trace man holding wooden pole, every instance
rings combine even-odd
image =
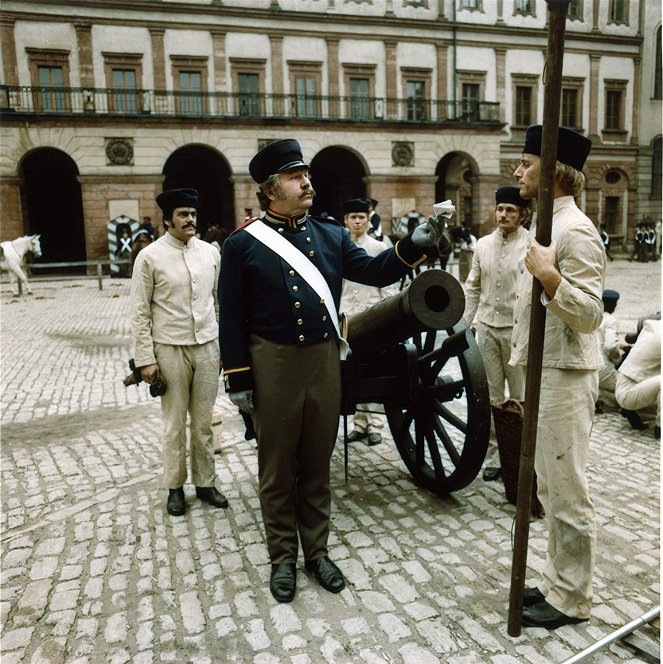
[[[525,626],[538,626],[550,629],[587,620],[590,616],[596,533],[594,509],[589,493],[585,470],[598,387],[598,371],[602,363],[597,331],[603,315],[602,296],[606,265],[605,251],[595,224],[576,206],[574,197],[579,195],[584,185],[583,167],[591,147],[591,141],[577,132],[561,127],[558,132],[552,215],[551,244],[547,247],[537,242],[533,227],[517,285],[511,365],[527,364],[532,284],[535,278],[542,285],[541,303],[547,311],[543,349],[535,463],[538,485],[538,496],[545,510],[549,533],[547,557],[540,586],[524,589],[522,621]],[[537,198],[541,183],[542,126],[528,127],[521,161],[514,173],[522,199]]]

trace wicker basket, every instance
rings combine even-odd
[[[491,403],[500,458],[503,479],[508,502],[517,505],[517,499],[523,414],[523,403],[513,400],[509,400],[501,404]],[[535,474],[533,486],[531,514],[536,517],[543,516],[544,510],[537,496],[537,483]]]

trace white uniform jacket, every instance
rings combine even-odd
[[[218,307],[217,292],[220,264],[220,253],[210,244],[193,237],[186,244],[176,239],[168,232],[140,251],[137,257],[133,270],[131,293],[133,315],[132,328],[133,356],[137,367],[156,363],[154,343],[177,345],[192,345],[203,344],[218,338]]]
[[[351,315],[365,310],[396,292],[394,287],[379,288],[346,280],[344,280],[339,311],[348,315]],[[372,237],[365,235],[355,243],[363,249],[371,256],[375,256],[383,252],[388,248],[384,242],[379,241]]]
[[[550,300],[543,291],[540,299],[547,311],[542,366],[550,368],[575,369],[600,369],[603,365],[603,358],[597,331],[603,317],[602,295],[606,268],[606,257],[604,247],[598,231],[592,222],[577,206],[572,196],[565,196],[554,199],[551,236],[556,245],[555,264],[562,278],[554,297]],[[532,288],[533,278],[524,265],[524,259],[519,268],[512,341],[512,351],[510,363],[514,365],[525,365],[527,361]],[[529,231],[534,237],[535,227]]]
[[[525,253],[529,235],[526,229],[521,227],[506,236],[498,229],[478,240],[474,253],[470,272],[465,283],[465,296],[466,300],[464,318],[468,325],[472,325],[475,321],[493,327],[512,327],[518,269]]]

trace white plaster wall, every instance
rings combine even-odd
[[[642,88],[640,92],[640,107],[638,111],[638,138],[641,145],[649,146],[652,140],[661,133],[663,101],[653,99],[656,37],[657,31],[661,26],[661,0],[646,0],[645,17],[645,26],[643,32],[643,51],[644,55],[641,62]]]
[[[609,22],[609,9],[607,0],[601,0],[602,10],[599,15],[599,30],[604,33],[610,35],[618,35],[623,36],[627,35],[636,36],[639,30],[639,2],[647,0],[630,0],[628,16],[628,25],[612,23]]]
[[[497,4],[496,0],[483,0],[482,5],[483,11],[464,9],[460,6],[462,4],[456,0],[457,4],[456,15],[456,21],[460,23],[467,23],[477,25],[490,25],[495,23],[497,19]],[[447,18],[453,19],[453,6],[451,4]]]
[[[546,25],[547,15],[547,5],[545,0],[537,0],[535,4],[535,10],[534,15],[526,15],[519,13],[514,13],[515,0],[503,0],[502,17],[506,25],[516,27],[541,29]],[[487,4],[496,5],[496,2],[492,2],[484,2],[484,8]]]
[[[165,30],[164,41],[166,84],[167,88],[172,90],[177,87],[173,79],[173,70],[170,59],[172,55],[206,57],[208,78],[207,83],[207,90],[213,92],[215,88],[214,79],[213,39],[210,31],[178,30]]]
[[[432,44],[424,44],[408,42],[399,42],[396,49],[398,70],[397,97],[406,97],[406,91],[404,85],[404,78],[401,72],[401,68],[406,67],[429,69],[431,70],[431,90],[428,96],[432,99],[437,99],[437,77],[435,73],[437,69],[436,47]]]
[[[567,34],[589,33],[592,30],[593,24],[594,9],[593,0],[582,0],[581,4],[582,6],[581,12],[582,20],[576,19],[571,20],[567,18],[566,25],[566,30]]]
[[[15,25],[15,38],[17,58],[17,69],[19,85],[28,86],[32,85],[26,48],[49,49],[69,50],[70,82],[71,87],[80,87],[79,62],[76,34],[73,24],[62,23],[28,22],[18,20]]]
[[[177,149],[190,144],[204,145],[216,150],[226,159],[233,175],[247,175],[249,162],[255,153],[258,138],[291,138],[293,134],[291,128],[247,129],[208,129],[200,126],[175,130],[171,128],[141,128],[137,125],[119,130],[95,127],[57,128],[22,127],[18,129],[0,125],[0,140],[3,148],[0,154],[0,175],[8,177],[15,176],[18,163],[29,151],[42,147],[53,147],[61,150],[72,158],[82,176],[143,175],[160,175],[167,160]],[[392,167],[391,150],[394,133],[387,131],[366,131],[360,130],[349,132],[306,130],[301,128],[296,132],[306,160],[312,160],[323,148],[339,145],[353,151],[364,163],[368,174],[389,175],[433,176],[438,163],[449,152],[467,153],[479,165],[481,174],[499,174],[499,137],[486,134],[448,133],[433,135],[415,132],[409,132],[406,139],[415,143],[415,168]],[[132,137],[134,144],[134,166],[108,167],[105,160],[105,139],[110,136]]]
[[[266,60],[265,73],[265,92],[269,94],[273,92],[272,78],[271,55],[271,47],[268,35],[249,35],[246,33],[233,33],[226,34],[225,46],[226,68],[227,73],[226,90],[233,90],[233,85],[230,58],[249,58],[262,59]]]
[[[107,84],[104,66],[103,52],[122,53],[142,53],[142,67],[143,81],[138,83],[144,89],[154,89],[153,63],[150,34],[148,28],[111,25],[93,25],[92,32],[93,66],[95,87],[106,88]]]
[[[321,72],[321,87],[319,94],[324,95],[328,95],[328,82],[327,61],[328,57],[326,40],[319,38],[293,37],[285,37],[283,40],[283,71],[284,93],[289,94],[294,93],[294,90],[290,90],[290,85],[288,61],[309,62],[318,62],[322,63]]]
[[[535,122],[540,122],[543,112],[543,102],[542,97],[543,93],[542,74],[544,66],[544,54],[539,50],[514,49],[506,51],[505,62],[505,75],[504,118],[509,125],[513,119],[513,106],[514,102],[513,95],[512,74],[520,74],[535,75],[539,77],[537,93],[537,106],[535,110]]]
[[[303,11],[315,13],[322,13],[328,11],[328,0],[280,0],[279,4],[282,10],[287,11]]]
[[[271,0],[222,0],[224,5],[235,7],[240,7],[263,8],[261,9],[269,8],[271,4]],[[175,2],[178,0],[170,0]]]
[[[603,57],[600,62],[599,71],[598,127],[600,133],[604,128],[605,114],[605,79],[625,80],[629,82],[626,87],[626,95],[624,105],[624,127],[627,131],[628,135],[625,139],[619,140],[620,145],[623,141],[629,142],[633,127],[631,110],[633,103],[633,65],[632,61],[617,57]]]
[[[428,9],[423,6],[418,7],[414,6],[404,6],[403,0],[393,0],[393,9],[394,15],[400,18],[423,20],[429,21],[437,19],[439,15],[439,7],[438,0],[428,0]],[[439,0],[440,4],[443,0]]]
[[[484,96],[484,100],[492,102],[497,101],[496,78],[496,58],[494,49],[490,48],[480,48],[464,46],[459,46],[457,49],[457,59],[456,70],[461,71],[468,71],[480,73],[486,73],[485,79]],[[451,82],[453,80],[453,57],[450,52],[449,57]],[[459,100],[461,91],[460,84],[458,83],[456,92]]]
[[[341,96],[349,94],[349,91],[345,90],[345,84],[342,63],[357,64],[366,64],[375,65],[375,97],[382,97],[386,95],[386,76],[385,53],[384,43],[380,41],[352,40],[340,40],[338,49],[339,59],[339,88]]]
[[[585,79],[582,94],[582,108],[581,127],[587,131],[589,127],[590,107],[591,63],[589,55],[576,53],[565,53],[564,57],[562,73],[563,77],[565,76]],[[543,114],[543,97],[544,89],[542,75],[540,90],[540,113],[539,117],[542,122]]]
[[[360,4],[353,2],[348,2],[345,0],[336,0],[335,3],[337,13],[342,14],[349,14],[361,16],[384,16],[386,9],[386,4],[387,0],[373,0],[373,4],[365,3]]]

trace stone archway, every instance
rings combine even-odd
[[[349,149],[337,146],[323,148],[312,160],[310,166],[312,181],[316,194],[311,211],[315,216],[325,211],[340,221],[343,219],[342,204],[345,200],[366,196],[366,188],[364,180],[367,174],[365,167],[359,158]]]
[[[478,168],[474,160],[466,154],[458,152],[450,152],[439,161],[435,172],[437,179],[435,186],[435,200],[440,202],[449,198],[456,207],[456,224],[469,227],[478,238],[479,229],[482,220],[478,187],[476,186],[479,173]]]
[[[73,159],[63,151],[53,148],[38,148],[26,155],[19,168],[21,183],[21,202],[23,210],[23,233],[28,234],[41,234],[42,262],[48,263],[82,261],[86,261],[85,229],[81,190],[78,179],[79,171]]]
[[[215,150],[203,145],[189,145],[178,149],[170,155],[163,168],[164,177],[163,190],[188,187],[196,189],[200,195],[201,206],[198,212],[198,232],[202,238],[210,226],[217,225],[229,231],[235,230],[236,225],[235,220],[234,195],[231,169],[225,158]]]

